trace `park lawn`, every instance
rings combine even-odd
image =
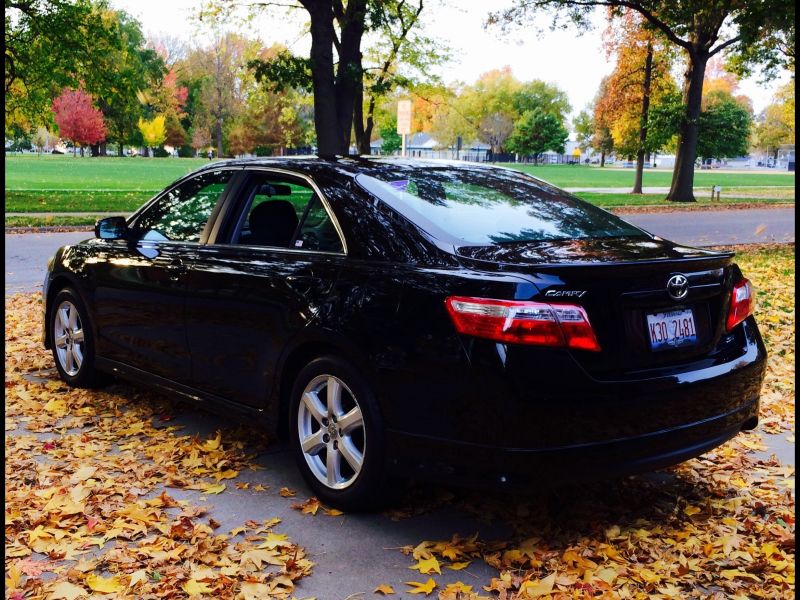
[[[560,187],[573,188],[579,187],[618,188],[632,187],[634,180],[634,169],[608,166],[603,168],[583,165],[540,165],[507,163],[501,165],[521,171]],[[795,187],[795,173],[780,172],[772,173],[730,173],[718,170],[708,171],[696,170],[694,183],[696,187],[709,187],[715,185],[723,185],[723,194],[726,187],[735,186],[766,186]],[[672,170],[646,169],[643,175],[643,186],[648,187],[670,187],[672,178]]]
[[[738,204],[794,204],[794,194],[790,197],[773,198],[769,197],[731,197],[721,196],[720,201],[710,201],[710,193],[704,197],[695,190],[696,202],[692,203],[677,203],[665,200],[665,194],[645,194],[641,195],[612,193],[590,192],[576,192],[574,195],[597,206],[604,208],[645,206],[672,206],[678,210],[700,206],[717,206],[723,208],[729,205]]]
[[[112,190],[157,192],[179,178],[208,163],[208,159],[182,158],[102,157],[95,158],[66,155],[48,155],[25,154],[21,155],[5,155],[6,174],[5,189],[14,191],[21,190],[41,191],[46,190]]]
[[[5,228],[35,228],[52,227],[67,228],[93,226],[98,219],[105,215],[79,216],[46,215],[41,217],[35,216],[11,216],[5,215]]]
[[[34,191],[16,191],[6,190],[5,207],[6,213],[30,212],[52,213],[69,212],[118,212],[128,214],[133,212],[149,200],[157,192],[153,191],[98,191],[88,190],[72,191],[56,190]]]
[[[9,191],[70,190],[108,190],[156,192],[175,180],[209,161],[203,159],[119,157],[82,158],[69,155],[48,155],[25,154],[5,156],[6,172],[5,189]],[[633,169],[579,165],[552,165],[509,164],[505,165],[533,175],[560,187],[594,187],[603,188],[632,187],[634,175]],[[723,186],[723,195],[727,187],[752,186],[774,186],[795,188],[795,173],[728,173],[720,171],[697,171],[695,176],[695,187]],[[652,187],[669,187],[672,176],[671,170],[644,170],[644,185]]]

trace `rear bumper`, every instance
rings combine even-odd
[[[388,467],[394,472],[429,479],[443,479],[470,484],[526,484],[604,478],[647,471],[680,463],[715,448],[743,430],[754,428],[758,422],[760,390],[766,367],[766,351],[752,317],[742,325],[740,351],[732,358],[706,361],[690,369],[678,369],[667,375],[633,378],[623,381],[597,381],[566,360],[535,369],[536,361],[520,359],[516,368],[509,352],[502,370],[472,367],[460,376],[439,375],[449,383],[439,387],[437,396],[421,392],[417,398],[406,397],[405,404],[414,403],[427,415],[418,429],[394,427],[388,421],[387,442]]]
[[[579,481],[588,481],[646,472],[677,464],[705,453],[729,440],[742,430],[751,429],[757,424],[759,401],[755,399],[731,413],[669,430],[608,442],[554,448],[530,449],[491,447],[393,432],[387,434],[387,449],[390,457],[389,469],[395,474],[429,480],[440,480],[473,486],[528,487]]]

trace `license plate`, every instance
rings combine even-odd
[[[652,351],[657,351],[693,345],[697,343],[697,335],[692,309],[682,309],[667,312],[651,313],[647,314],[647,326]]]

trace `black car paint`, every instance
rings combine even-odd
[[[694,456],[755,425],[766,353],[752,316],[730,334],[723,331],[732,281],[741,276],[730,254],[682,247],[653,236],[627,239],[577,240],[475,247],[432,236],[368,193],[353,180],[354,174],[382,166],[367,160],[272,160],[207,165],[237,170],[198,244],[92,240],[58,251],[49,275],[48,298],[68,282],[78,291],[93,316],[99,368],[247,414],[258,414],[270,429],[282,425],[287,395],[296,371],[321,351],[346,356],[365,376],[376,393],[385,425],[390,467],[402,472],[457,479],[513,482],[534,471],[555,477],[563,463],[590,476],[655,468]],[[315,181],[345,234],[346,254],[229,245],[237,189],[248,168],[288,170]],[[598,354],[503,344],[456,334],[444,307],[448,295],[548,301],[547,291],[585,290],[582,297],[563,300],[585,306],[604,352]],[[674,271],[688,275],[693,289],[681,305],[704,306],[705,334],[698,347],[655,355],[631,344],[644,311],[667,304],[664,279]],[[391,169],[403,168],[403,161],[392,161]]]

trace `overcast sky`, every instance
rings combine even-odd
[[[452,49],[454,60],[440,70],[445,82],[461,81],[471,84],[484,72],[508,65],[519,80],[539,79],[556,84],[568,94],[575,115],[592,101],[601,79],[612,70],[601,46],[602,17],[597,17],[598,29],[579,37],[574,30],[548,32],[539,39],[532,30],[518,30],[505,36],[497,28],[485,29],[483,25],[487,14],[487,6],[502,7],[508,0],[452,0],[443,6],[441,1],[429,0],[423,14],[427,35],[447,42]],[[193,24],[192,17],[202,0],[109,0],[112,6],[122,9],[139,19],[147,35],[169,35],[186,40],[190,45],[204,42]],[[272,17],[259,20],[252,31],[244,31],[239,23],[233,29],[259,38],[267,45],[277,42],[287,45],[298,54],[307,55],[310,41],[307,36],[300,36],[297,26],[283,17],[276,18],[274,12]],[[779,81],[764,85],[754,80],[742,81],[738,92],[750,96],[757,113],[770,103],[773,93],[781,83],[789,80],[786,73]],[[296,11],[298,23],[302,23],[303,11]]]

